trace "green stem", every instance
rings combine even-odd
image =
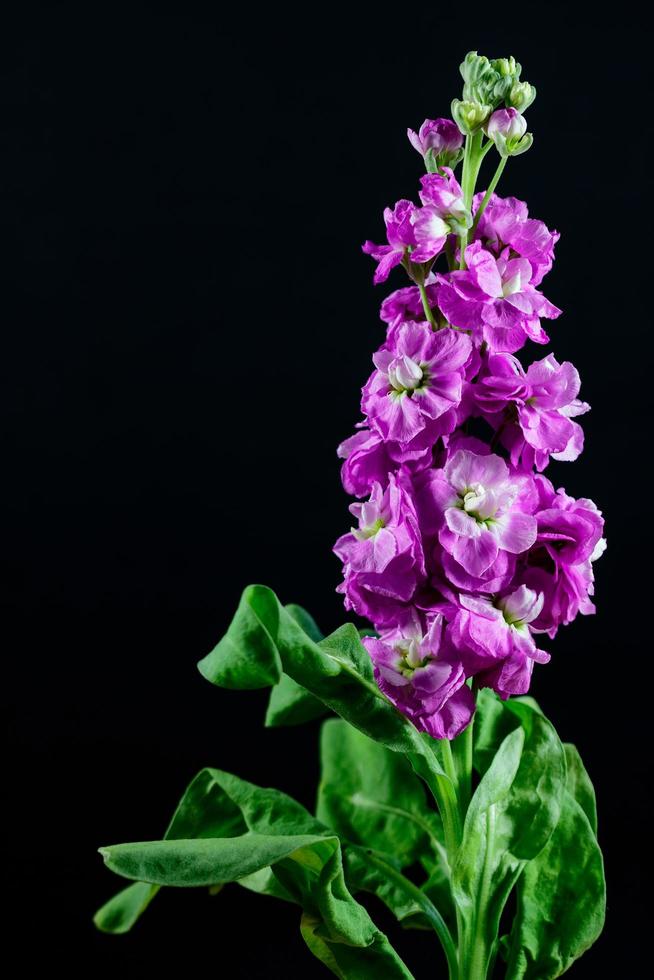
[[[486,812],[485,816],[486,828],[486,836],[484,862],[481,881],[475,907],[471,943],[467,951],[470,955],[470,959],[468,969],[465,975],[465,980],[486,980],[490,951],[487,947],[483,933],[488,897],[492,874],[490,864],[495,828],[495,805],[491,805]]]
[[[426,318],[431,325],[433,330],[435,331],[439,329],[439,327],[435,320],[433,312],[430,306],[425,285],[421,282],[418,282],[418,286]]]
[[[447,775],[455,788],[455,794],[457,794],[458,786],[458,777],[451,747],[450,740],[446,739],[441,739],[441,748],[444,768]]]
[[[470,232],[470,238],[474,239],[475,232],[481,217],[503,173],[508,157],[502,157],[499,162],[498,166],[479,207],[475,216]]]
[[[450,980],[459,980],[459,968],[456,948],[451,934],[441,915],[425,893],[397,870],[380,857],[369,850],[367,854],[368,861],[376,867],[416,902],[430,923],[439,938],[447,959]]]
[[[478,130],[475,134],[466,137],[466,143],[462,175],[462,188],[466,210],[470,211],[480,167],[482,162],[492,143],[489,139],[486,144],[482,146],[483,136],[482,130]],[[460,269],[466,270],[465,251],[469,238],[469,233],[467,229],[460,234]]]

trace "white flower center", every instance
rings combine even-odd
[[[392,390],[397,393],[412,392],[421,387],[426,379],[426,366],[422,366],[406,354],[393,360],[388,369],[388,377]]]

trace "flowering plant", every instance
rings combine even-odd
[[[546,476],[551,461],[575,461],[583,447],[579,374],[551,353],[524,366],[516,354],[529,343],[548,344],[543,322],[561,314],[541,291],[559,235],[528,213],[526,203],[494,192],[508,160],[533,145],[524,114],[536,95],[513,58],[490,60],[471,51],[462,63],[463,99],[452,101],[452,119],[427,120],[407,136],[426,164],[416,203],[403,199],[384,212],[386,243],[365,242],[363,250],[377,262],[373,281],[382,283],[401,265],[411,282],[384,298],[380,313],[387,330],[362,393],[362,421],[339,448],[344,488],[358,500],[349,506],[356,524],[334,544],[342,564],[344,605],[373,626],[362,630],[349,623],[325,637],[302,607],[281,604],[270,588],[247,587],[227,633],[198,668],[215,685],[238,689],[271,688],[267,725],[297,725],[333,712],[321,730],[322,773],[315,815],[278,790],[260,788],[221,770],[205,769],[189,785],[162,840],[99,848],[109,868],[135,882],[110,900],[94,917],[99,929],[117,934],[131,928],[161,886],[206,886],[215,892],[229,882],[300,905],[302,934],[311,952],[339,978],[410,978],[410,971],[355,896],[364,891],[380,897],[404,928],[434,929],[444,951],[450,980],[485,980],[503,959],[509,980],[558,978],[594,941],[603,927],[605,890],[593,788],[575,746],[563,743],[529,692],[534,666],[550,660],[547,641],[579,614],[593,613],[593,563],[605,548],[602,514],[590,499],[573,499]],[[482,160],[495,147],[500,162],[485,192],[475,193]],[[504,911],[515,888],[513,922]]]

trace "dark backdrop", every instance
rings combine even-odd
[[[457,66],[467,49],[517,57],[540,93],[528,116],[535,148],[508,166],[500,191],[528,199],[531,212],[562,232],[555,269],[546,281],[547,296],[566,311],[550,330],[557,356],[577,363],[592,413],[584,419],[587,450],[576,464],[553,464],[553,480],[575,495],[592,496],[606,513],[609,549],[597,567],[597,614],[559,632],[549,667],[536,669],[533,690],[565,739],[576,741],[596,783],[610,892],[606,933],[570,976],[639,975],[640,857],[650,827],[640,746],[648,732],[648,660],[641,635],[646,597],[638,572],[649,528],[650,360],[646,347],[651,296],[648,55],[638,22],[572,24],[565,7],[547,5],[537,23],[516,7],[497,27],[458,13],[352,8],[348,13],[222,12],[154,4],[22,7],[24,18],[3,28],[0,86],[3,404],[6,506],[3,683],[10,749],[4,775],[16,937],[25,963],[43,955],[86,977],[104,968],[136,977],[148,963],[170,971],[198,966],[227,978],[322,976],[300,940],[297,910],[231,888],[212,900],[203,892],[165,893],[127,938],[96,934],[90,916],[119,884],[95,853],[99,844],[158,837],[189,778],[207,763],[280,788],[311,805],[317,777],[317,727],[263,731],[265,692],[229,693],[208,686],[195,665],[223,633],[245,583],[263,582],[310,609],[326,631],[344,620],[332,541],[350,525],[335,450],[358,419],[358,392],[382,337],[377,305],[388,290],[371,286],[373,263],[359,251],[364,237],[382,240],[382,206],[414,194],[422,164],[404,137],[406,127],[445,113],[460,88]],[[418,976],[437,976],[441,955],[432,936],[412,933],[396,941]],[[380,925],[391,924],[373,903]]]

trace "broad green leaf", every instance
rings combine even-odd
[[[587,817],[595,835],[597,835],[597,808],[594,788],[576,747],[570,743],[564,743],[567,765],[567,789],[581,807]]]
[[[490,696],[481,699],[482,711],[477,747],[478,766],[484,773],[471,802],[465,821],[463,839],[452,868],[452,887],[469,935],[475,932],[482,940],[479,967],[486,968],[505,903],[526,862],[534,858],[545,846],[559,820],[566,770],[564,750],[553,727],[546,718],[529,704],[516,699],[494,704]],[[502,733],[509,729],[492,760],[486,769],[496,732]]]
[[[411,975],[363,907],[353,899],[345,884],[339,839],[334,836],[297,835],[265,835],[250,831],[238,837],[140,842],[99,848],[108,868],[125,877],[173,887],[196,887],[236,881],[244,876],[250,876],[266,868],[272,868],[284,887],[302,907],[315,924],[312,934],[322,940],[319,951],[317,940],[308,946],[332,969],[334,961],[338,966],[339,976],[352,977],[381,975],[407,979]],[[326,945],[330,955],[326,958],[323,952]]]
[[[518,909],[513,928],[506,980],[551,980],[562,975],[594,942],[601,933],[604,923],[606,898],[602,854],[585,811],[567,790],[563,796],[563,804],[559,823],[543,851],[527,865],[518,883]]]
[[[327,833],[326,829],[298,803],[279,791],[262,789],[219,770],[207,768],[201,771],[188,786],[176,810],[163,839],[236,837],[251,829],[264,833]],[[95,914],[94,921],[97,927],[106,932],[125,932],[130,929],[158,891],[156,886],[142,884],[128,887],[116,895]],[[242,886],[260,893],[290,900],[289,896],[268,869],[238,881]]]
[[[441,765],[432,739],[419,733],[380,691],[374,679],[372,663],[355,627],[348,623],[317,643],[279,602],[274,593],[264,585],[246,587],[234,618],[224,638],[197,666],[204,677],[219,686],[250,688],[279,683],[283,672],[360,731],[394,751],[407,753],[415,769],[428,783],[438,799],[445,799],[454,814],[452,786]]]
[[[285,673],[279,682],[271,690],[265,721],[266,727],[293,726],[307,722],[326,714],[325,705]],[[299,605],[288,604],[284,607],[314,643],[323,639],[323,635],[312,616]]]
[[[410,865],[430,848],[436,824],[427,805],[423,783],[415,775],[406,759],[367,737],[339,718],[324,722],[321,731],[321,780],[318,793],[317,816],[325,824],[333,828],[341,838],[388,855],[399,868]]]
[[[296,726],[323,716],[326,712],[325,705],[290,677],[284,673],[279,683],[272,688],[265,717],[265,727]]]
[[[411,976],[363,908],[351,896],[344,879],[340,843],[331,830],[289,796],[277,790],[258,787],[221,770],[205,769],[191,782],[171,822],[167,840],[115,846],[102,851],[109,866],[119,874],[142,879],[134,888],[154,888],[164,884],[175,886],[216,886],[233,881],[257,893],[283,898],[301,905],[310,917],[319,919],[322,939],[337,962],[361,961],[360,973],[343,974],[347,976],[366,976],[369,963],[382,963],[390,978]],[[345,953],[340,946],[344,943],[362,947]]]
[[[327,943],[320,934],[320,920],[304,912],[301,923],[301,934],[311,952],[341,980],[383,980],[413,980],[412,974],[398,958],[385,936],[381,933],[375,937],[372,944],[363,950],[345,945],[334,946]]]

